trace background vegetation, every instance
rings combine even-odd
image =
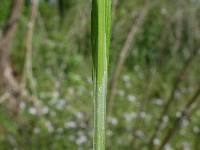
[[[200,0],[155,0],[151,1],[133,0],[113,0],[112,31],[109,68],[108,107],[107,128],[107,149],[118,150],[142,150],[155,149],[178,150],[199,150],[200,126],[199,94],[200,78]],[[91,1],[85,0],[39,0],[35,18],[30,15],[34,5],[28,0],[23,5],[22,12],[17,22],[17,28],[10,46],[10,62],[15,80],[20,83],[24,83],[22,95],[18,100],[17,114],[8,105],[10,97],[6,97],[10,90],[1,90],[0,103],[0,149],[4,150],[11,149],[19,150],[40,149],[54,149],[87,150],[92,149],[92,119],[93,115],[92,88],[92,72],[90,19]],[[4,28],[11,10],[10,5],[12,0],[0,0],[0,44],[4,36]],[[30,27],[28,26],[31,21],[34,26],[33,35],[29,34]],[[27,54],[29,48],[32,52],[31,58]],[[31,63],[28,68],[24,66],[27,62]],[[30,42],[26,39],[31,37]]]

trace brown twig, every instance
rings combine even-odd
[[[11,10],[7,23],[4,28],[1,39],[0,44],[0,79],[1,77],[0,85],[0,89],[4,91],[3,92],[8,90],[11,94],[12,98],[10,105],[12,111],[15,113],[18,111],[18,99],[20,96],[20,90],[19,85],[13,74],[13,70],[11,66],[10,61],[9,51],[12,44],[13,36],[16,30],[17,22],[18,19],[20,15],[23,4],[23,0],[12,0],[11,6]]]
[[[163,150],[163,149],[167,143],[171,140],[172,136],[176,133],[179,128],[181,120],[189,113],[190,109],[192,106],[198,99],[200,95],[200,86],[197,91],[196,91],[192,97],[184,107],[181,112],[181,115],[175,119],[175,120],[173,124],[172,128],[169,129],[166,135],[161,143],[160,148],[159,146],[158,150]]]
[[[29,18],[29,20],[27,24],[27,31],[25,35],[25,43],[24,43],[26,51],[26,54],[24,66],[24,70],[23,77],[21,85],[24,90],[26,87],[27,80],[28,81],[30,81],[31,90],[35,91],[34,90],[34,89],[32,81],[33,76],[32,71],[32,52],[33,54],[32,45],[32,41],[34,29],[35,21],[37,14],[37,12],[38,0],[32,0],[31,3]]]
[[[175,17],[176,21],[176,28],[175,37],[174,42],[175,40],[174,44],[175,43],[173,47],[172,48],[172,52],[177,52],[181,47],[182,38],[183,34],[183,22],[184,12],[183,8],[186,9],[184,8],[185,6],[183,1],[178,2],[180,1],[177,1],[178,5],[177,12]]]
[[[153,149],[153,142],[160,130],[161,126],[162,125],[164,116],[167,114],[172,102],[173,102],[173,99],[174,101],[176,91],[187,71],[187,70],[192,63],[194,59],[197,55],[198,54],[198,50],[194,50],[188,59],[185,63],[180,71],[177,75],[174,80],[174,83],[169,97],[165,105],[164,106],[164,107],[159,118],[155,127],[155,130],[153,134],[150,139],[149,144],[149,148],[152,149]]]
[[[138,32],[144,21],[146,15],[149,9],[149,5],[145,4],[144,8],[139,12],[138,13],[137,19],[134,22],[129,32],[122,49],[121,50],[117,60],[116,65],[112,74],[111,80],[110,83],[108,98],[108,114],[112,112],[112,105],[113,97],[115,96],[117,84],[117,81],[120,75],[121,71],[123,67],[123,65],[127,57],[129,51],[131,47],[134,42],[136,35]]]
[[[159,118],[155,127],[155,130],[153,134],[150,139],[149,145],[150,149],[153,147],[153,142],[159,132],[162,125],[163,118],[167,113],[175,97],[175,94],[177,89],[184,77],[188,69],[191,65],[194,59],[198,56],[199,52],[199,49],[193,50],[195,49],[193,41],[194,35],[190,35],[191,31],[189,32],[190,38],[189,36],[188,46],[190,50],[191,48],[191,54],[185,63],[180,71],[175,78],[175,79],[170,96],[169,97]],[[174,48],[173,46],[174,50],[179,47],[180,49],[180,44],[177,40],[176,42]],[[176,20],[178,21],[177,26],[180,27],[181,27],[181,21],[180,19]],[[181,39],[180,35],[179,35],[181,31],[177,31],[177,37],[179,38],[178,40],[180,40]],[[178,14],[180,18],[182,16],[185,11],[184,11],[180,13],[182,14]],[[188,17],[189,20],[191,20],[191,17]],[[181,29],[176,29],[179,30],[183,30]],[[193,21],[188,21],[191,22]]]

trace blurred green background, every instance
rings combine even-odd
[[[199,140],[200,136],[200,114],[198,97],[192,106],[190,113],[182,117],[178,126],[173,122],[179,117],[182,109],[195,93],[200,83],[200,0],[154,0],[145,2],[141,0],[113,0],[112,33],[111,42],[109,72],[110,82],[119,60],[119,55],[125,45],[128,45],[128,52],[117,80],[116,93],[112,100],[112,111],[107,118],[107,150],[150,150],[150,138],[156,131],[157,121],[171,95],[173,95],[172,102],[167,113],[163,117],[163,124],[153,141],[154,149],[159,148],[166,136],[171,135],[163,150],[200,150]],[[13,117],[5,106],[7,101],[0,102],[0,150],[62,150],[92,150],[92,124],[93,118],[91,46],[90,41],[90,22],[91,0],[43,0],[39,0],[34,30],[31,43],[32,47],[32,75],[27,79],[26,92],[28,96],[20,100],[18,115]],[[17,23],[17,29],[13,39],[12,46],[10,50],[11,64],[17,80],[21,81],[26,57],[26,49],[24,45],[26,39],[27,25],[29,21],[31,6],[30,0],[26,0],[23,6],[23,10]],[[4,26],[8,19],[8,15],[11,11],[10,6],[11,0],[0,0],[0,37],[2,38]],[[169,134],[171,128],[176,130]]]

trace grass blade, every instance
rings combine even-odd
[[[92,38],[92,46],[93,68],[93,73],[94,95],[94,139],[93,144],[94,150],[104,150],[105,148],[105,138],[106,106],[106,99],[108,68],[108,51],[110,43],[110,39],[111,9],[111,0],[93,0],[92,3],[92,22],[91,26]]]

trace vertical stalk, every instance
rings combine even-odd
[[[9,104],[8,103],[9,108],[13,114],[13,115],[17,115],[19,107],[19,102],[21,94],[21,90],[19,87],[18,81],[16,79],[13,74],[13,69],[10,62],[10,53],[9,51],[13,42],[13,37],[16,31],[18,19],[19,19],[23,6],[23,0],[12,0],[11,3],[11,7],[10,14],[9,14],[7,22],[3,30],[2,35],[0,41],[0,89],[3,91],[0,91],[1,92],[8,92],[11,96],[11,100]]]
[[[94,150],[104,150],[105,148],[105,140],[106,108],[106,99],[108,68],[108,51],[110,43],[110,35],[111,13],[111,0],[93,0],[92,3],[92,18],[91,22],[92,42],[92,46],[93,68],[93,74],[94,96],[94,133],[93,146]]]
[[[22,88],[26,89],[25,88],[27,87],[27,83],[30,83],[31,92],[35,91],[34,88],[33,78],[32,67],[32,58],[33,52],[32,41],[34,32],[34,28],[37,15],[38,7],[38,0],[32,0],[31,2],[29,18],[27,25],[27,30],[25,36],[25,41],[24,45],[26,50],[26,54],[24,66],[24,70],[22,82]]]

